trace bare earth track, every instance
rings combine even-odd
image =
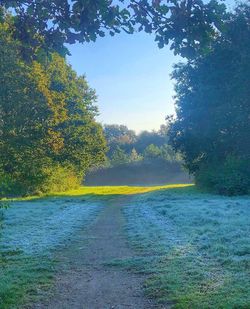
[[[107,204],[91,227],[86,231],[82,231],[78,241],[71,247],[62,251],[59,257],[60,265],[68,265],[58,273],[55,289],[52,297],[42,303],[32,306],[32,308],[39,309],[43,308],[56,309],[120,309],[133,308],[137,309],[148,308],[160,308],[143,295],[142,287],[145,277],[118,269],[114,267],[105,266],[105,263],[111,262],[114,259],[133,257],[134,253],[129,247],[123,234],[123,218],[121,210],[122,204],[122,198],[115,198]]]

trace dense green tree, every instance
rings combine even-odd
[[[115,142],[120,144],[124,144],[127,143],[131,144],[135,141],[136,137],[136,133],[132,130],[128,129],[127,126],[123,125],[117,125],[115,124],[107,125],[108,124],[104,125],[104,133],[106,138],[109,143]]]
[[[179,153],[176,153],[173,149],[169,144],[165,144],[160,147],[160,156],[164,161],[171,162],[175,162],[177,161],[182,162],[182,159]]]
[[[170,141],[174,148],[182,153],[186,165],[190,172],[195,174],[198,183],[217,190],[222,193],[246,193],[250,185],[250,147],[249,143],[250,121],[250,38],[250,5],[240,5],[226,26],[223,35],[219,36],[211,47],[211,51],[205,56],[199,57],[185,64],[177,64],[173,75],[177,82],[176,87],[177,120],[173,122],[170,131]]]
[[[172,162],[181,161],[180,155],[175,153],[172,148],[168,143],[169,138],[168,133],[169,128],[168,125],[162,125],[158,131],[144,131],[138,134],[137,134],[132,130],[128,129],[127,126],[121,125],[104,125],[104,131],[109,151],[107,152],[107,156],[111,161],[112,166],[112,159],[113,155],[117,152],[117,147],[124,152],[126,156],[126,160],[120,160],[120,162],[126,163],[140,161],[147,160],[148,163],[150,160],[161,159],[164,161]]]
[[[104,159],[105,143],[101,126],[94,121],[97,111],[95,105],[96,97],[94,91],[90,89],[84,77],[78,77],[71,67],[66,64],[65,60],[57,54],[50,54],[45,63],[34,61],[27,63],[23,60],[21,51],[22,43],[13,38],[13,32],[9,21],[0,23],[0,148],[0,163],[1,193],[31,193],[35,191],[47,191],[56,187],[56,180],[60,189],[79,184],[84,174],[89,167],[100,162]]]

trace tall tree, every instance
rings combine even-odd
[[[177,119],[173,123],[170,130],[170,142],[176,150],[180,151],[190,172],[196,175],[197,180],[223,193],[246,193],[250,184],[249,170],[250,150],[249,140],[250,88],[250,5],[240,5],[227,24],[223,33],[212,46],[210,53],[187,63],[176,65],[173,75],[177,82],[176,89]],[[207,182],[202,180],[202,175],[209,175]]]
[[[104,160],[105,142],[101,126],[94,121],[97,111],[95,106],[96,98],[95,92],[89,87],[84,77],[79,77],[59,54],[50,54],[44,63],[36,61],[29,63],[23,61],[21,50],[23,44],[13,37],[12,29],[9,21],[0,23],[0,143],[0,173],[1,183],[0,188],[2,192],[11,191],[26,193],[31,193],[37,190],[50,190],[51,178],[59,183],[61,189],[63,180],[67,180],[67,176],[73,175],[76,182],[80,183],[84,174],[89,167]],[[63,173],[63,178],[59,172]]]

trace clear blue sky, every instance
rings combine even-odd
[[[173,55],[169,48],[159,49],[154,41],[154,37],[144,33],[139,33],[130,35],[124,33],[113,37],[107,36],[103,38],[99,38],[95,43],[76,44],[69,47],[71,55],[68,59],[77,73],[86,75],[88,81],[91,87],[96,89],[98,97],[98,105],[100,114],[98,121],[109,124],[124,124],[135,131],[158,129],[165,121],[165,116],[174,113],[173,84],[169,76],[172,70],[173,64],[183,59]],[[225,2],[233,2],[233,0],[229,0]]]

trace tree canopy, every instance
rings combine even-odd
[[[99,37],[103,37],[107,33],[114,35],[122,31],[129,33],[136,31],[143,31],[154,34],[159,47],[169,44],[175,52],[190,57],[204,50],[209,46],[211,38],[222,29],[224,20],[227,19],[226,8],[220,1],[214,0],[207,1],[199,0],[132,0],[128,1],[120,0],[119,1],[101,0],[92,1],[88,0],[32,0],[28,1],[22,0],[15,1],[5,0],[1,0],[0,3],[3,9],[11,9],[15,14],[15,34],[19,39],[27,44],[28,50],[33,49],[41,45],[49,49],[55,50],[63,54],[67,53],[64,43],[86,42],[94,41]]]

